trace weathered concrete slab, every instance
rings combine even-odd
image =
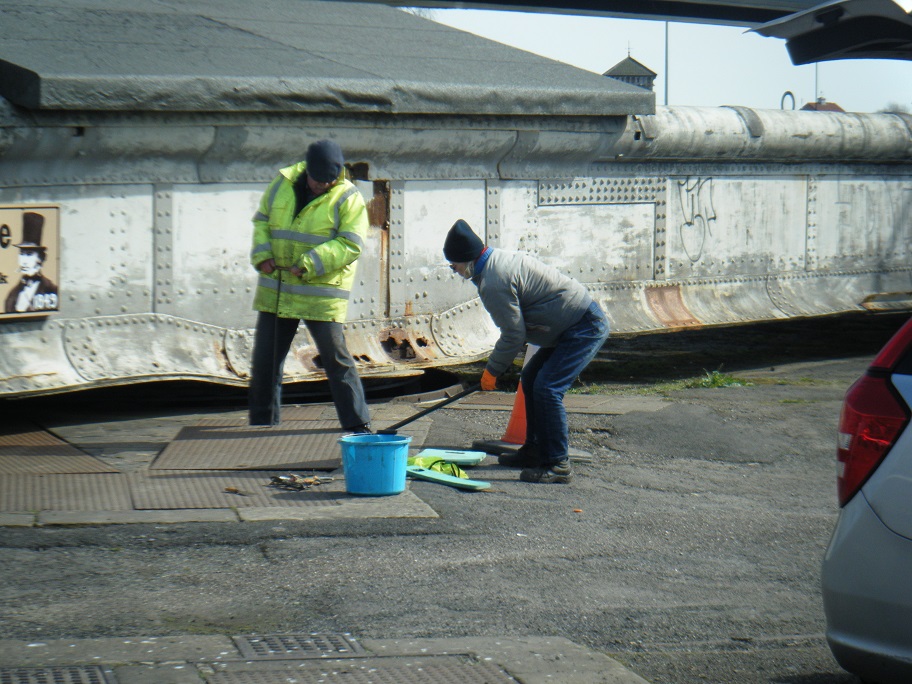
[[[368,681],[361,676],[369,672],[385,681],[408,682],[509,682],[518,680],[528,684],[647,684],[645,680],[609,657],[560,637],[417,639],[368,639],[350,642],[360,644],[359,652],[350,658],[329,652],[309,658],[298,650],[292,651],[284,658],[242,656],[237,645],[238,637],[215,635],[169,637],[141,637],[32,641],[0,640],[0,662],[21,668],[80,666],[86,664],[112,671],[120,684],[187,684],[202,679],[223,684],[289,681],[286,676],[292,674],[316,674],[343,673],[346,681]]]

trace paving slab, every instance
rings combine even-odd
[[[49,681],[115,681],[119,684],[188,684],[192,682],[219,684],[263,683],[299,681],[351,682],[386,681],[399,684],[445,682],[504,684],[518,681],[529,684],[648,684],[645,680],[607,656],[558,636],[524,637],[473,637],[422,639],[360,639],[351,635],[305,633],[286,635],[214,635],[110,638],[34,641],[0,640],[0,679],[15,672],[41,674]],[[84,672],[93,671],[108,679],[66,679],[61,675],[69,668]],[[269,648],[250,650],[249,646],[258,642]]]
[[[0,526],[5,527],[29,527],[34,525],[36,521],[36,516],[31,513],[0,513]]]
[[[611,415],[620,415],[636,411],[645,412],[654,412],[660,410],[670,402],[665,398],[657,396],[586,395],[568,394],[564,396],[564,406],[568,413],[584,413]],[[516,393],[494,392],[474,394],[449,406],[448,408],[467,410],[491,410],[504,411],[513,409],[516,398]]]

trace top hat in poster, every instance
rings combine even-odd
[[[44,220],[44,216],[33,212],[25,212],[23,215],[23,233],[22,242],[13,246],[22,249],[45,249],[41,243]]]

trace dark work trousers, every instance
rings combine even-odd
[[[562,333],[554,347],[540,349],[525,363],[521,372],[521,382],[525,401],[527,428],[526,443],[537,445],[544,463],[549,466],[567,460],[569,453],[569,440],[567,419],[563,399],[565,393],[602,347],[609,335],[609,322],[599,305],[594,301],[580,320]]]
[[[284,362],[299,325],[299,319],[279,318],[272,313],[258,312],[253,353],[252,374],[249,390],[249,425],[279,425]],[[371,422],[362,383],[353,359],[347,348],[341,323],[303,320],[316,347],[327,378],[339,421],[343,429],[351,429]]]

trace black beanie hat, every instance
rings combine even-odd
[[[338,144],[330,140],[321,140],[311,144],[307,150],[305,161],[308,176],[319,182],[326,183],[336,180],[342,171],[344,160],[342,150]]]
[[[452,226],[447,235],[443,249],[445,258],[450,262],[459,263],[472,262],[478,258],[484,248],[484,242],[474,233],[469,225],[464,220],[460,219]]]

